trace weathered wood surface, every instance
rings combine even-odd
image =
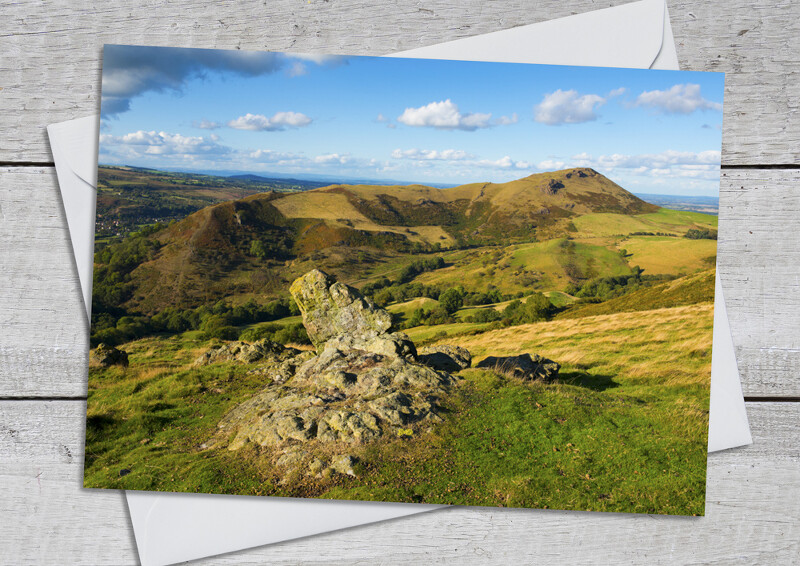
[[[223,558],[203,560],[201,564],[229,564],[454,563],[643,564],[731,563],[782,564],[796,562],[800,553],[800,508],[794,495],[800,491],[800,448],[796,426],[800,418],[800,403],[749,403],[748,409],[753,429],[754,445],[709,456],[706,517],[696,518],[479,508],[455,508],[236,553]],[[121,492],[81,489],[84,403],[79,401],[0,401],[0,485],[0,562],[13,555],[15,564],[135,564],[137,559]]]
[[[4,250],[0,275],[0,328],[4,329],[0,347],[0,397],[21,396],[84,396],[86,391],[87,333],[83,305],[66,223],[53,169],[29,167],[0,170],[0,244]],[[723,171],[720,218],[719,263],[745,395],[753,396],[800,396],[800,349],[798,343],[800,328],[800,250],[795,218],[800,217],[800,170],[727,170]]]
[[[35,165],[51,163],[44,125],[97,112],[101,45],[120,43],[363,54],[383,54],[625,3],[621,0],[458,2],[406,0],[370,4],[355,0],[190,1],[113,0],[91,7],[72,1],[0,3],[0,333],[0,564],[136,564],[137,556],[122,493],[80,490],[86,384],[87,331],[68,233],[52,167]],[[782,165],[787,168],[726,168],[722,181],[719,252],[721,272],[745,396],[787,400],[783,402],[747,403],[755,444],[709,457],[707,517],[697,519],[541,511],[458,508],[208,559],[202,564],[377,563],[721,563],[783,564],[800,562],[800,378],[800,235],[795,228],[800,208],[800,4],[792,0],[668,1],[681,68],[727,72],[722,162],[726,167]]]
[[[51,162],[44,125],[97,112],[100,56],[103,43],[124,43],[216,48],[378,55],[509,28],[596,9],[622,4],[628,0],[541,0],[534,2],[458,2],[405,0],[369,3],[358,0],[241,0],[237,2],[195,0],[190,3],[119,0],[96,3],[56,1],[3,3],[0,36],[0,111],[0,162]],[[798,163],[800,136],[800,3],[793,0],[680,1],[669,2],[679,59],[684,69],[727,72],[723,158],[724,165]]]

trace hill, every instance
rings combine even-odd
[[[475,183],[444,189],[422,186],[331,185],[301,192],[264,192],[207,206],[162,229],[146,230],[97,253],[95,285],[102,297],[100,305],[131,313],[153,314],[168,306],[185,308],[214,303],[223,298],[275,297],[285,292],[286,282],[316,266],[350,283],[359,284],[401,271],[417,254],[446,252],[448,267],[423,276],[420,280],[432,284],[464,284],[483,291],[495,286],[515,293],[531,286],[545,290],[564,290],[567,284],[605,275],[629,273],[631,268],[610,232],[623,236],[643,230],[666,231],[675,239],[691,228],[716,228],[715,216],[664,210],[645,202],[592,169],[580,168],[533,175],[506,183]],[[502,245],[499,267],[481,279],[470,280],[469,270],[487,272],[486,255],[474,259],[470,250],[489,250]],[[652,245],[637,247],[636,254],[647,258],[657,254]],[[547,253],[555,245],[557,255]]]

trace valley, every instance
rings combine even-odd
[[[534,175],[507,183],[475,183],[444,189],[421,186],[328,185],[321,187],[274,187],[247,195],[245,186],[228,187],[212,202],[178,218],[139,226],[123,237],[101,243],[96,253],[91,342],[119,347],[129,364],[90,367],[85,485],[91,487],[263,495],[680,514],[703,514],[717,225],[717,216],[659,207],[643,201],[591,169],[577,168]],[[305,360],[314,353],[305,317],[288,291],[292,282],[319,269],[366,296],[417,348],[457,345],[470,351],[473,366],[453,372],[453,385],[441,398],[435,427],[415,420],[370,442],[309,445],[322,460],[344,450],[354,465],[349,472],[308,473],[286,463],[292,444],[236,443],[236,452],[216,447],[221,419],[270,388],[288,387],[269,375],[262,361],[225,361],[199,366],[196,360],[216,348],[238,344],[277,343],[276,348],[295,348]],[[489,356],[511,356],[522,352],[539,354],[561,366],[554,381],[524,381],[478,365]],[[181,196],[197,207],[209,194],[194,187]],[[172,184],[166,201],[182,202]]]

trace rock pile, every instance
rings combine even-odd
[[[370,441],[385,435],[407,435],[410,431],[441,420],[439,401],[456,379],[451,374],[471,366],[472,356],[465,348],[447,345],[431,346],[417,351],[412,341],[403,333],[390,333],[391,316],[356,290],[335,280],[321,271],[313,270],[293,282],[290,291],[302,314],[304,326],[316,350],[304,352],[265,340],[254,343],[233,342],[206,352],[195,362],[200,365],[228,361],[259,364],[251,372],[266,376],[270,383],[253,397],[234,408],[223,417],[211,446],[226,446],[230,450],[238,450],[248,443],[275,448],[276,464],[286,470],[287,477],[298,472],[324,478],[333,473],[356,474],[357,460],[348,454],[349,446]],[[524,354],[506,358],[487,357],[478,366],[523,379],[553,379],[561,366],[537,355]],[[325,450],[314,450],[309,443],[325,443]]]
[[[471,356],[464,348],[440,349],[451,354],[450,365],[440,363],[433,350],[419,358],[413,343],[405,334],[388,332],[392,321],[389,313],[375,305],[356,290],[336,281],[321,271],[313,270],[294,282],[290,290],[301,311],[305,328],[317,352],[301,352],[272,343],[232,343],[204,354],[197,363],[236,360],[263,359],[268,363],[253,370],[270,377],[271,383],[255,396],[231,410],[218,425],[217,445],[227,443],[229,450],[237,450],[249,442],[283,449],[277,464],[294,468],[303,465],[297,446],[310,441],[350,444],[365,442],[407,427],[437,421],[438,400],[455,379],[448,373],[469,366]],[[325,462],[310,466],[325,471]],[[331,464],[332,470],[345,467]]]
[[[262,339],[253,343],[241,342],[231,342],[209,350],[196,359],[195,365],[201,366],[215,363],[228,362],[254,363],[261,360],[277,358],[283,360],[293,357],[301,353],[301,351],[293,348],[287,348],[280,344],[266,339]]]

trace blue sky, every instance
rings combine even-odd
[[[724,75],[720,73],[661,71],[361,57],[291,55],[276,53],[124,46],[105,46],[99,163],[200,171],[233,171],[288,174],[301,178],[306,174],[348,178],[455,184],[486,181],[503,182],[539,172],[578,166],[591,166],[632,192],[714,196],[718,195]]]

